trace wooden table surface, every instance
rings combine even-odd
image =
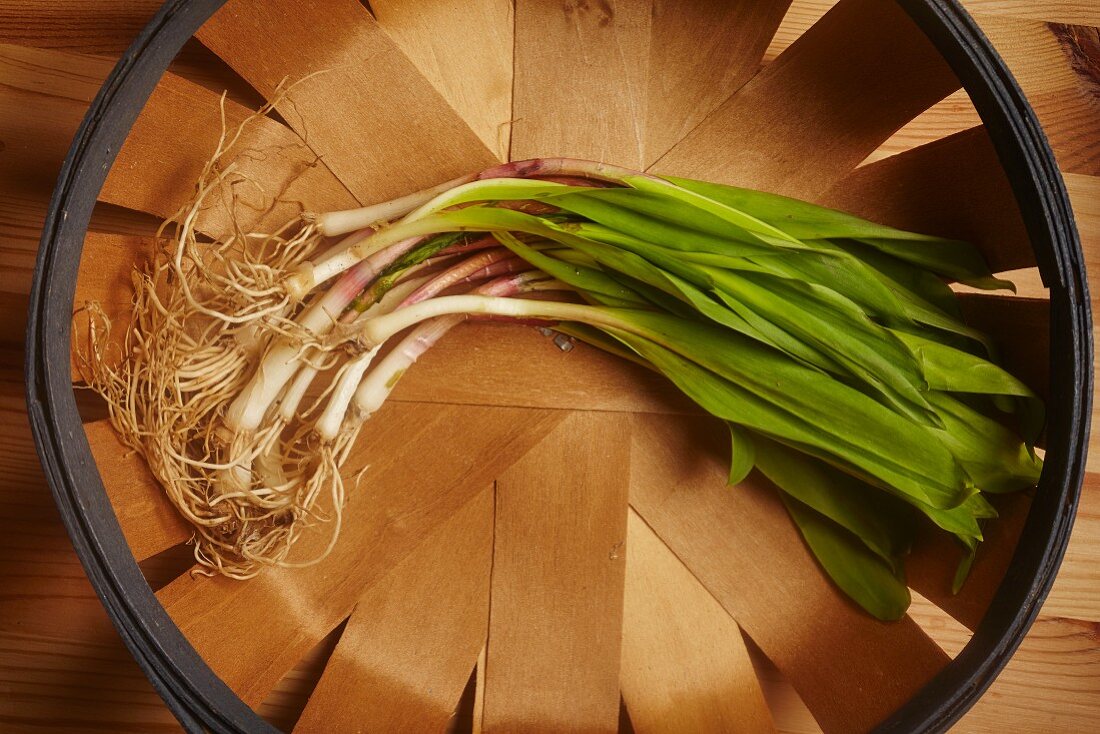
[[[95,84],[158,5],[157,0],[0,0],[0,517],[5,529],[0,535],[0,732],[178,731],[177,724],[122,646],[74,555],[34,453],[24,406],[22,368],[27,299],[40,227],[54,179]],[[1100,732],[1100,474],[1088,474],[1070,546],[1052,594],[1023,645],[991,689],[957,727],[959,731]],[[1096,0],[965,0],[1017,76],[1043,122],[1067,180],[1089,265],[1096,272],[1100,250],[1100,4]],[[906,126],[871,157],[877,160],[979,122],[965,95],[955,93]],[[795,0],[766,56],[766,62],[835,3],[830,0]],[[816,726],[788,688],[763,682],[779,730],[812,732]],[[219,61],[195,44],[188,47],[173,70],[195,80],[217,75]],[[261,708],[278,722],[281,710],[298,707],[305,685],[290,675]],[[19,47],[31,47],[64,57],[85,75],[45,75]],[[179,558],[166,557],[143,566],[147,573],[167,580],[181,568]],[[149,223],[122,211],[105,211],[117,230],[140,229]],[[949,647],[953,631],[945,625],[937,640]],[[236,89],[238,99],[258,99],[251,89]],[[1094,452],[1088,467],[1100,469],[1100,452]],[[308,660],[299,677],[310,677]]]

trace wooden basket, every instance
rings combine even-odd
[[[180,721],[190,730],[267,731],[273,723],[300,731],[692,731],[769,731],[776,726],[846,732],[943,729],[978,697],[1021,640],[1050,584],[1065,545],[1081,478],[1091,382],[1091,336],[1080,249],[1062,183],[1038,125],[1014,82],[965,14],[948,0],[843,0],[820,20],[786,16],[789,0],[516,0],[371,0],[230,0],[169,1],[111,74],[78,135],[55,194],[36,273],[27,363],[31,419],[52,486],[81,559],[124,639]],[[735,489],[725,487],[722,433],[656,376],[581,345],[569,350],[531,328],[486,323],[459,328],[411,370],[383,414],[368,423],[350,472],[369,464],[369,480],[351,495],[338,549],[315,569],[272,571],[245,583],[190,575],[189,533],[137,457],[125,453],[96,405],[75,401],[68,361],[72,304],[96,299],[124,317],[130,296],[129,271],[148,254],[150,217],[170,217],[188,196],[220,130],[217,89],[228,86],[227,119],[237,121],[280,84],[319,71],[250,132],[265,160],[241,163],[268,188],[320,210],[384,200],[508,158],[567,155],[754,187],[815,200],[897,226],[975,241],[998,272],[1013,271],[1021,297],[960,294],[968,319],[997,337],[1006,363],[1049,401],[1046,465],[1039,490],[1006,498],[961,594],[949,594],[957,551],[938,538],[922,538],[907,564],[917,600],[908,618],[887,625],[857,610],[822,575],[768,485],[756,475]],[[957,134],[903,151],[927,109],[959,109]],[[226,224],[211,215],[202,224],[211,235]]]

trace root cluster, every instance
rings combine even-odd
[[[243,128],[224,135],[204,171],[191,202],[159,229],[155,258],[133,275],[134,297],[131,318],[120,341],[111,341],[112,322],[96,303],[82,309],[88,321],[88,343],[76,349],[82,381],[105,399],[112,423],[124,443],[141,454],[173,504],[195,528],[194,548],[197,561],[208,569],[235,578],[249,578],[265,565],[290,564],[289,551],[303,531],[317,520],[332,520],[333,541],[345,495],[339,469],[355,435],[349,431],[331,442],[320,442],[302,422],[284,420],[274,408],[255,430],[237,431],[226,423],[226,409],[244,389],[274,342],[295,344],[304,362],[322,369],[332,364],[340,347],[301,328],[294,320],[303,306],[291,302],[281,284],[288,273],[315,254],[322,240],[311,223],[298,218],[269,233],[248,232],[235,224],[228,235],[211,242],[196,227],[207,210],[222,206],[232,214],[242,210],[237,192],[257,187],[238,173],[232,163]],[[316,559],[293,559],[295,565]]]

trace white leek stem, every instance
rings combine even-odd
[[[391,246],[415,244],[422,236],[457,230],[453,224],[433,218],[427,218],[408,224],[400,223],[377,232],[348,248],[320,261],[303,263],[283,282],[290,299],[298,301],[317,286],[353,267],[361,261]]]
[[[532,195],[540,195],[559,189],[565,188],[564,184],[550,182],[534,179],[492,178],[469,182],[446,191],[407,215],[402,221],[407,222],[417,221],[429,215],[450,207],[472,202],[498,200],[497,191],[502,185],[509,188],[530,189]]]
[[[372,346],[380,344],[393,335],[424,320],[450,314],[479,314],[521,319],[544,319],[554,321],[573,321],[606,326],[632,331],[631,324],[606,309],[579,304],[478,295],[456,295],[434,298],[397,310],[390,314],[372,319],[364,323],[361,334],[364,345]]]
[[[315,216],[317,230],[322,234],[328,236],[337,236],[377,224],[391,221],[410,212],[444,192],[475,179],[476,175],[466,175],[438,185],[391,201],[355,209],[324,213]]]
[[[509,162],[487,169],[479,174],[463,176],[430,188],[387,202],[356,209],[314,215],[317,231],[328,236],[335,236],[404,216],[454,188],[476,181],[495,179],[510,179],[514,181],[528,178],[560,175],[581,177],[621,184],[626,176],[652,176],[634,170],[595,161],[565,158],[544,158]]]
[[[375,369],[362,381],[354,395],[356,411],[358,420],[365,420],[381,407],[406,370],[410,367],[449,330],[464,320],[465,316],[458,314],[443,317],[422,325],[385,356]]]
[[[315,429],[320,437],[326,441],[332,441],[337,437],[344,422],[347,407],[356,391],[357,387],[378,351],[379,347],[377,346],[367,352],[360,355],[346,364],[330,397],[327,407],[316,422]]]
[[[398,307],[406,297],[431,280],[431,275],[400,282],[391,288],[383,297],[364,312],[356,315],[356,319],[370,318],[389,313]],[[288,423],[293,421],[303,398],[318,373],[317,369],[309,365],[303,365],[284,395],[280,407],[280,417]]]

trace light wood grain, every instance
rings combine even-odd
[[[349,493],[340,541],[325,561],[305,569],[274,569],[244,584],[225,578],[182,577],[157,593],[179,627],[220,677],[247,702],[257,704],[278,680],[313,645],[349,615],[361,592],[411,553],[427,535],[477,495],[500,472],[523,455],[563,418],[563,412],[407,405],[382,410],[367,423],[359,439],[359,447],[345,468],[349,478],[369,464],[360,485]],[[320,551],[328,539],[320,533],[303,537],[296,548],[305,558]],[[264,610],[264,635],[257,637],[254,610]]]
[[[1100,30],[1095,28],[1052,25],[1038,21],[995,15],[976,15],[977,20],[1008,66],[1037,114],[1063,172],[1093,175],[1100,174],[1100,117],[1096,113],[1100,96],[1100,66],[1089,55],[1100,41]]]
[[[767,64],[772,62],[795,41],[800,37],[840,0],[792,0],[763,57],[763,63]]]
[[[1100,475],[1089,473],[1085,479],[1070,541],[1064,560],[1050,595],[1044,604],[1042,614],[1079,620],[1100,624],[1100,555]]]
[[[825,190],[914,117],[959,88],[959,84],[942,58],[898,6],[874,0],[844,0],[666,155],[654,167],[655,171],[764,189],[809,199]]]
[[[488,627],[489,587],[493,532],[494,494],[491,486],[469,502],[360,598],[295,729],[296,733],[346,731],[409,732],[445,731],[485,642]]]
[[[9,344],[0,353],[0,459],[3,470],[0,474],[0,520],[7,529],[0,538],[0,632],[78,640],[94,638],[108,640],[117,638],[72,548],[37,459],[27,417],[23,386],[21,345]]]
[[[6,732],[61,731],[104,731],[139,734],[154,733],[173,734],[182,730],[113,632],[109,629],[98,635],[86,630],[83,637],[70,639],[6,632],[0,632],[0,711],[0,728]]]
[[[459,3],[446,0],[424,0],[417,2],[402,0],[371,0],[370,8],[381,27],[478,136],[487,148],[501,161],[508,158],[512,112],[514,21],[512,2],[508,0],[469,0]]]
[[[650,166],[687,134],[758,71],[762,57],[792,0],[748,0],[732,3],[721,0],[698,0],[686,3],[675,0],[652,0],[652,15],[646,103],[644,165]]]
[[[0,321],[0,342],[22,345],[26,335],[26,312],[42,225],[45,219],[49,192],[15,175],[8,176],[9,170],[0,151],[0,313],[6,314]],[[144,236],[154,231],[158,223],[149,216],[99,203],[93,210],[89,231],[97,233],[117,232],[132,236]],[[57,161],[42,162],[45,166],[55,169],[61,164]]]
[[[1082,247],[1086,269],[1090,276],[1100,271],[1100,177],[1069,173],[1062,173],[1070,197]],[[1100,437],[1094,432],[1090,437],[1090,451],[1086,466],[1091,471],[1100,470]],[[1096,300],[1097,286],[1090,284],[1094,315],[1097,311]],[[1093,410],[1094,422],[1100,406],[1094,403]],[[1094,368],[1100,360],[1100,355],[1094,353]],[[1094,340],[1096,332],[1094,327]]]
[[[1013,658],[1012,663],[954,729],[961,734],[984,734],[1008,730],[1034,732],[1084,732],[1093,730],[1100,704],[1100,648],[1097,644],[1096,623],[1043,616],[1037,621]]]
[[[176,731],[175,724],[118,642],[69,545],[36,462],[24,412],[20,371],[26,297],[45,201],[83,107],[63,93],[43,107],[36,100],[42,89],[22,88],[24,69],[15,69],[4,81],[5,106],[0,106],[0,140],[8,147],[0,153],[0,318],[0,338],[7,350],[0,358],[0,508],[8,530],[0,539],[0,673],[4,695],[0,695],[0,729],[15,731]],[[958,732],[1013,731],[1075,732],[1096,730],[1100,704],[1096,682],[1096,538],[1095,475],[1090,478],[1073,538],[1053,594],[1023,648],[980,704],[953,729]],[[138,13],[150,13],[158,3],[101,1],[94,4],[19,0],[0,4],[0,40],[94,52],[121,51],[139,24]],[[1043,96],[1064,83],[1043,33],[1008,33],[1018,50],[1011,59],[1018,74],[1033,71],[1029,90],[1045,122],[1055,121],[1058,154],[1089,146],[1085,140],[1066,145],[1066,135],[1094,130],[1076,93],[1067,95],[1072,114],[1062,120],[1056,99]],[[1069,0],[1037,4],[1030,0],[967,0],[968,7],[981,11],[980,22],[997,15],[1010,22],[1020,18],[1066,23],[1097,24],[1094,3]],[[775,671],[762,672],[764,687],[781,731],[817,730],[794,690]],[[292,721],[317,671],[291,672],[280,680],[259,710],[276,721]],[[1070,173],[1067,178],[1090,266],[1096,258],[1096,177]],[[831,5],[833,0],[795,0],[766,56],[770,59]],[[918,604],[912,613],[940,644],[957,649],[965,640],[965,632]],[[886,141],[876,155],[916,143],[920,135],[938,133],[931,125],[924,131],[922,121],[937,113],[938,104]],[[491,377],[483,376],[463,401],[491,391]],[[462,362],[459,349],[486,347],[485,342],[455,340],[456,353],[447,359]],[[77,77],[103,63],[92,60],[87,68],[73,55],[70,73]],[[632,398],[615,394],[604,399],[627,410]],[[600,391],[634,389],[609,378]],[[584,393],[562,388],[578,402]],[[417,398],[431,399],[426,383]],[[507,351],[508,339],[490,348]]]
[[[1100,177],[1069,173],[1062,173],[1070,197],[1088,272],[1093,273],[1100,269]]]
[[[868,730],[900,706],[948,662],[941,650],[908,617],[896,623],[880,623],[852,604],[820,572],[770,485],[752,480],[733,488],[726,487],[725,427],[712,420],[650,416],[635,420],[630,503],[793,684],[819,722],[828,731],[859,732]]]
[[[59,52],[4,45],[0,47],[0,139],[4,144],[2,163],[5,174],[26,190],[46,192],[51,190],[61,163],[88,104],[112,65],[104,59],[60,69],[52,61],[65,56]]]
[[[491,594],[491,607],[484,694],[483,730],[487,732],[616,732],[619,713],[619,674],[626,531],[628,466],[630,461],[629,419],[598,413],[571,413],[532,451],[498,477]]]
[[[634,168],[640,168],[645,162],[645,126],[648,58],[651,23],[650,0],[568,0],[558,3],[541,0],[517,0],[516,5],[516,42],[511,159],[518,160],[542,156],[565,156],[602,161]]]
[[[903,229],[963,240],[978,245],[994,272],[1033,266],[1035,262],[1034,254],[1011,187],[984,128],[977,127],[856,169],[839,181],[820,197],[821,203]]]
[[[296,84],[275,107],[362,203],[387,200],[493,164],[497,160],[473,132],[357,0],[266,0],[230,0],[199,30],[197,37],[269,99],[284,79]]]
[[[215,147],[222,128],[218,94],[169,73],[162,80],[133,127],[99,195],[102,201],[164,217],[172,216],[192,196],[196,180]],[[15,155],[4,155],[4,169],[47,192],[84,111],[113,65],[107,60],[54,50],[0,46],[0,94],[9,96],[3,108],[21,113],[0,115],[0,137]],[[267,220],[281,223],[300,211],[299,201],[316,208],[349,207],[356,202],[295,134],[274,120],[258,119],[238,145],[240,170],[266,192],[261,197],[252,186],[241,197],[258,216],[241,224],[251,227]],[[198,221],[200,229],[215,235],[227,231],[228,219],[224,206],[209,207]],[[226,121],[232,130],[251,112],[239,104],[226,101]],[[279,196],[289,202],[268,213],[269,199]],[[29,138],[45,134],[46,145],[32,144]],[[151,166],[149,160],[161,161],[161,165]]]
[[[979,16],[1002,15],[1045,21],[1100,26],[1100,6],[1091,0],[961,0],[961,4],[971,13]]]
[[[32,47],[56,48],[82,52],[117,55],[126,49],[140,30],[162,4],[159,0],[102,0],[92,3],[81,0],[9,0],[0,5],[0,42]]]
[[[625,584],[621,686],[634,731],[643,734],[680,734],[720,732],[771,732],[776,730],[737,624],[633,510],[628,517],[626,580]]]

